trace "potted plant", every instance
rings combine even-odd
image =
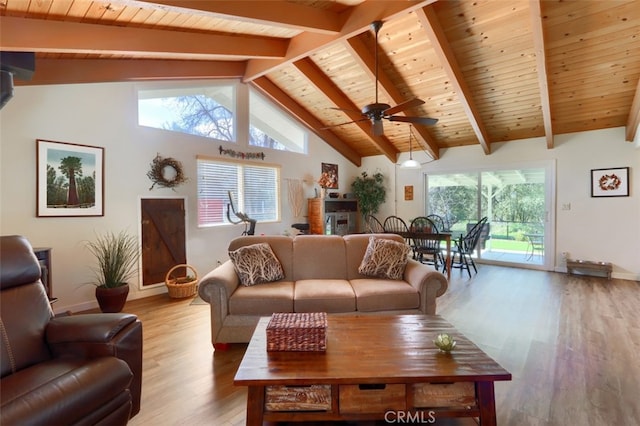
[[[97,265],[92,268],[95,278],[96,298],[102,312],[120,312],[124,306],[129,292],[128,280],[136,273],[139,254],[137,239],[124,231],[117,234],[111,232],[97,236],[96,240],[87,242],[86,247],[96,257]]]
[[[351,185],[351,189],[358,201],[360,210],[363,217],[365,218],[378,212],[380,205],[386,200],[386,190],[384,184],[384,174],[377,172],[370,176],[365,171],[358,176]]]

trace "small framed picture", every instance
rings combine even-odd
[[[332,189],[338,189],[338,164],[322,163],[321,168],[322,168],[321,172],[322,176],[326,176],[329,183],[325,188]]]
[[[36,190],[37,212],[37,217],[67,217],[90,216],[104,216],[104,148],[77,144],[42,140],[36,140],[37,146],[37,186]]]
[[[621,167],[617,168],[597,169],[591,169],[591,197],[622,197],[629,196],[629,167]]]
[[[404,186],[404,198],[406,201],[410,201],[413,200],[413,186],[411,185],[407,186]]]

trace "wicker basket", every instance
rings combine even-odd
[[[326,351],[326,341],[327,315],[323,312],[316,312],[312,313],[274,313],[271,318],[266,328],[267,344],[267,351],[311,351],[322,352]]]
[[[168,291],[169,296],[173,298],[184,298],[193,296],[197,293],[198,275],[196,270],[191,265],[185,264],[179,264],[170,269],[166,275],[165,281]],[[185,276],[181,277],[173,277],[171,273],[180,268],[190,269],[193,273],[194,279],[187,281]]]

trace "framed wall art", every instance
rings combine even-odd
[[[597,169],[591,169],[591,197],[620,197],[629,196],[629,167],[621,167],[617,168]]]
[[[338,189],[338,164],[322,163],[321,168],[322,176],[328,176],[328,185],[324,188],[333,189]]]
[[[51,141],[37,139],[37,184],[36,193],[37,217],[67,217],[90,216],[104,216],[104,148],[77,144]]]
[[[407,185],[409,186],[404,186],[404,199],[405,201],[409,201],[413,200],[413,185]]]

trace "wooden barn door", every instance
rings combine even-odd
[[[169,199],[154,199],[141,199],[142,241],[142,266],[143,276],[142,285],[147,286],[160,283],[164,283],[166,274],[174,265],[186,263],[185,216],[184,199],[173,198]]]

